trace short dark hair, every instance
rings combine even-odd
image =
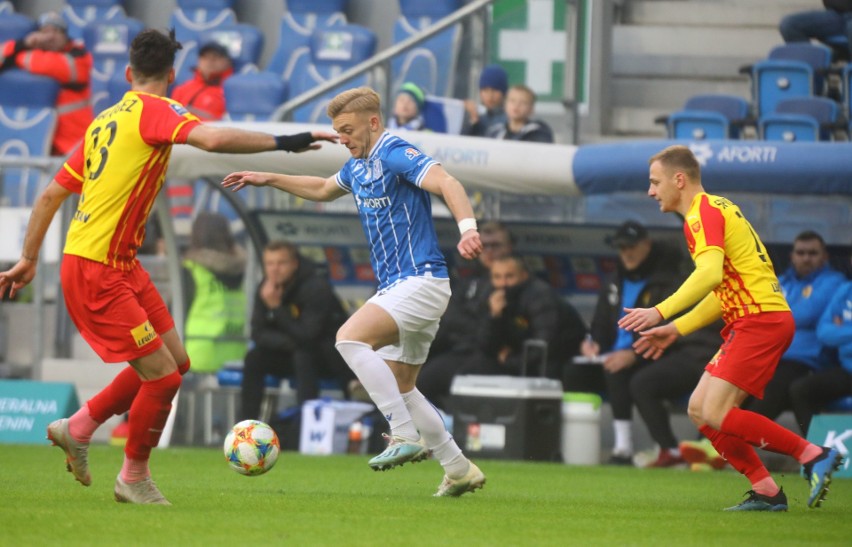
[[[211,212],[200,212],[192,224],[190,239],[190,247],[196,249],[210,249],[225,252],[232,252],[236,244],[236,240],[232,234],[228,220],[225,216],[219,213]]]
[[[484,221],[479,228],[480,235],[486,234],[488,235],[500,233],[506,234],[508,242],[514,247],[516,243],[516,239],[514,235],[507,225],[499,221]]]
[[[494,260],[494,263],[510,262],[515,264],[519,269],[519,270],[528,274],[531,273],[528,265],[524,259],[520,256],[516,254],[509,254],[511,255],[504,256]]]
[[[270,240],[264,247],[264,252],[268,251],[271,252],[279,251],[283,250],[288,252],[292,258],[298,258],[298,249],[296,245],[288,241],[284,240]]]
[[[175,39],[174,28],[167,35],[155,29],[146,29],[137,35],[131,43],[129,54],[130,67],[136,77],[141,80],[160,79],[166,77],[174,65],[177,50],[182,49],[182,45]]]
[[[797,235],[795,239],[794,238],[794,243],[800,241],[818,241],[824,249],[826,246],[825,242],[822,236],[817,232],[813,230],[805,230]]]

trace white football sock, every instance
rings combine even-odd
[[[618,455],[627,456],[632,455],[633,451],[632,439],[631,420],[614,420],[613,423],[615,438],[613,453]]]
[[[465,475],[470,467],[468,461],[452,437],[446,429],[442,418],[437,410],[417,388],[409,392],[402,394],[402,398],[428,449],[432,451],[433,456],[437,459],[449,477],[454,478],[459,478]]]
[[[355,341],[338,341],[335,346],[347,364],[353,371],[372,399],[389,423],[392,435],[413,441],[419,440],[420,436],[400,393],[396,379],[386,362],[366,343]]]

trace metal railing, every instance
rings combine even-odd
[[[485,51],[487,51],[487,8],[496,0],[474,0],[465,6],[418,33],[347,70],[339,75],[284,103],[272,114],[271,119],[278,121],[288,121],[293,111],[341,85],[380,66],[384,74],[382,81],[381,90],[384,97],[391,97],[391,87],[392,83],[390,63],[393,58],[410,50],[453,25],[469,18],[474,22],[478,20],[481,32],[477,31],[482,41],[480,47],[471,48],[475,53],[471,59],[471,74],[478,75],[484,63]]]

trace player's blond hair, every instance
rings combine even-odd
[[[348,113],[363,113],[381,115],[381,101],[379,95],[372,89],[368,87],[358,87],[341,92],[330,101],[327,108],[327,114],[332,120],[341,114]]]
[[[659,162],[662,166],[671,171],[683,172],[691,181],[700,182],[700,165],[692,152],[687,146],[681,145],[672,145],[653,155],[649,160],[649,165],[655,162]]]

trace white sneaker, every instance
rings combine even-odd
[[[116,480],[114,492],[115,500],[118,502],[140,504],[148,504],[171,505],[169,501],[164,497],[150,477],[139,482],[131,483],[125,483],[119,475]]]
[[[445,475],[442,482],[439,487],[438,491],[433,495],[436,497],[442,497],[447,496],[458,497],[467,492],[472,492],[483,487],[486,481],[486,477],[478,467],[473,462],[469,462],[469,470],[464,476],[458,479],[453,479]]]
[[[368,464],[373,470],[380,471],[388,470],[408,462],[415,463],[427,459],[430,454],[421,437],[418,441],[409,441],[400,437],[383,434],[383,437],[389,442],[386,448],[383,452],[369,460]]]
[[[88,467],[88,443],[80,443],[73,439],[69,432],[68,419],[64,418],[55,421],[49,424],[47,430],[47,438],[52,441],[53,445],[62,448],[66,455],[66,469],[73,474],[76,480],[85,486],[91,485],[91,478]]]

